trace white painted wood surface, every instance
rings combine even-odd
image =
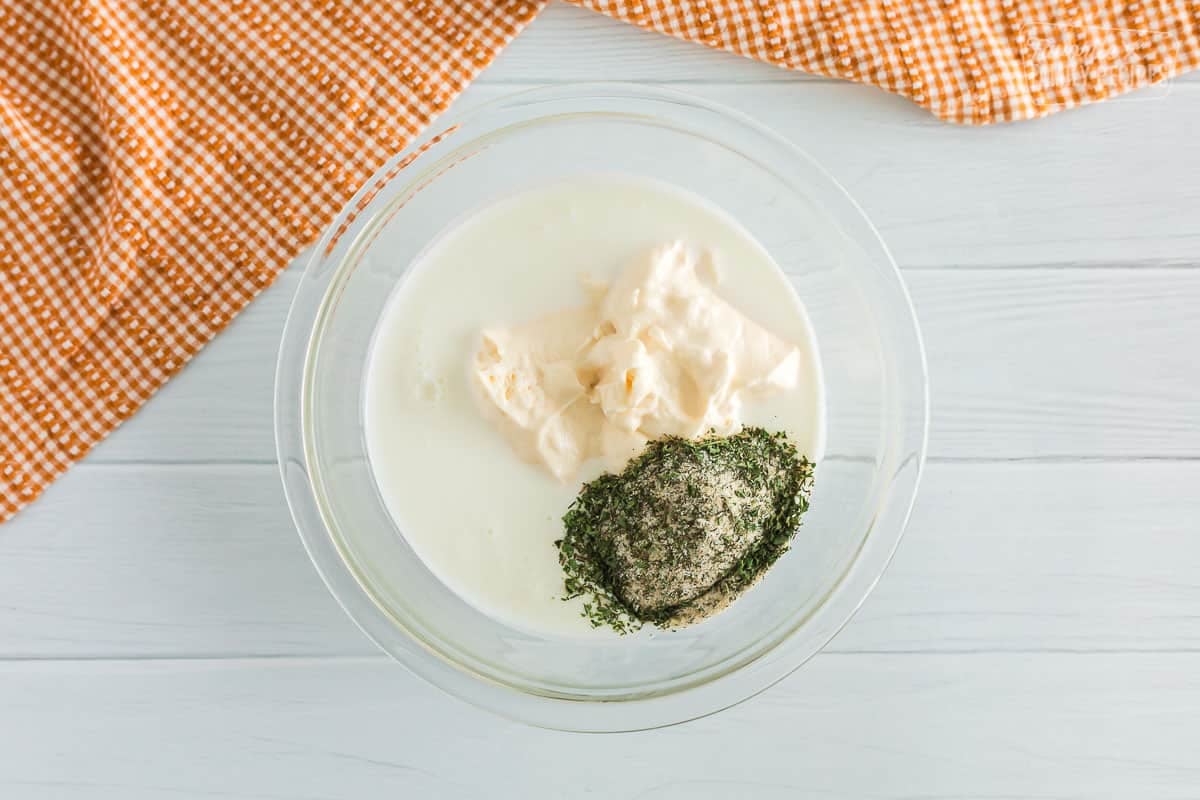
[[[931,462],[908,534],[889,572],[854,621],[813,663],[746,705],[675,729],[624,736],[580,737],[522,728],[447,699],[375,653],[322,588],[290,526],[273,464],[270,397],[275,348],[296,276],[289,272],[134,419],[13,523],[0,529],[0,798],[17,800],[126,798],[689,798],[1200,798],[1200,324],[1200,83],[1192,76],[1161,91],[1027,124],[980,129],[948,127],[875,90],[795,75],[633,30],[577,9],[553,5],[462,100],[467,105],[527,85],[571,80],[624,79],[670,83],[743,109],[795,141],[827,165],[871,214],[905,270],[927,336],[934,401]]]

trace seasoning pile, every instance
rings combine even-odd
[[[669,437],[653,441],[618,475],[606,474],[585,485],[564,517],[565,536],[557,542],[567,598],[585,597],[584,612],[594,627],[609,626],[623,634],[639,629],[645,622],[669,629],[691,624],[720,611],[756,582],[788,548],[807,509],[812,486],[813,464],[799,454],[784,434],[751,427],[729,436],[710,435],[697,440]]]

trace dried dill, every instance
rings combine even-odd
[[[652,442],[618,475],[606,474],[585,485],[564,516],[565,536],[556,543],[565,577],[565,597],[585,597],[584,613],[594,627],[609,626],[623,634],[649,622],[664,627],[678,627],[715,613],[755,582],[788,547],[808,506],[814,465],[800,455],[783,434],[750,427],[737,434],[692,440],[670,437]]]

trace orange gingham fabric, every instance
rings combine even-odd
[[[10,516],[131,414],[278,274],[327,225],[356,188],[446,106],[541,7],[523,0],[286,2],[249,0],[0,0],[0,519]]]
[[[1030,119],[1139,88],[1200,67],[1200,0],[872,0],[573,0],[579,4],[655,31],[793,69],[870,84],[913,100],[946,121],[973,124]]]
[[[541,8],[545,0],[0,0],[0,520],[7,519],[132,413],[308,245],[358,187],[435,116]],[[944,119],[965,124],[1027,119],[1150,84],[1200,65],[1200,0],[1168,0],[1082,3],[1075,0],[675,0],[576,0],[579,4],[650,29],[791,68],[868,83],[907,97]]]

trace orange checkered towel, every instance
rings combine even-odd
[[[431,120],[543,6],[539,0],[0,0],[0,427],[0,520],[10,517],[140,406],[299,253],[373,171]],[[944,119],[965,124],[1027,119],[1154,83],[1200,65],[1200,0],[576,0],[582,5],[649,29],[791,68],[871,84],[907,97]]]

